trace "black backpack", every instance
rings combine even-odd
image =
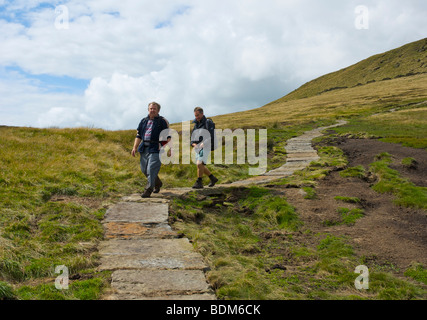
[[[217,149],[218,145],[218,143],[215,128],[215,124],[213,120],[209,118],[207,118],[206,121],[206,128],[209,132],[211,137],[211,151]]]

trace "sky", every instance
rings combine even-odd
[[[423,0],[234,0],[74,0],[70,1],[0,0],[0,125],[38,127],[91,127],[112,130],[136,129],[140,120],[147,115],[148,102],[156,101],[162,105],[160,113],[172,123],[194,119],[193,109],[198,106],[203,107],[207,117],[256,108],[282,97],[307,82],[320,76],[346,67],[366,58],[427,37],[427,1]]]

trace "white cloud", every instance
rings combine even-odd
[[[10,72],[6,73],[2,72],[0,79],[0,100],[1,112],[0,124],[19,126],[44,127],[63,127],[86,126],[89,124],[88,119],[80,116],[79,111],[77,106],[82,106],[84,101],[83,97],[76,95],[58,92],[46,94],[46,90],[36,81],[27,79],[18,73],[14,72]]]
[[[270,0],[262,1],[164,0],[160,1],[120,0],[86,1],[76,0],[63,3],[69,10],[69,29],[55,29],[55,6],[60,2],[52,1],[52,6],[40,5],[41,1],[18,1],[7,5],[4,14],[11,16],[19,10],[24,12],[19,19],[0,20],[0,66],[18,66],[30,74],[64,75],[90,81],[87,91],[80,95],[43,91],[43,84],[25,83],[25,79],[10,81],[0,80],[4,96],[0,98],[1,122],[25,125],[30,122],[38,126],[73,126],[84,125],[115,129],[134,128],[145,114],[147,103],[154,100],[163,105],[162,114],[174,123],[191,118],[194,107],[201,104],[212,115],[258,107],[284,95],[305,82],[323,74],[345,67],[369,56],[425,37],[427,29],[425,22],[427,5],[424,1],[371,0],[361,1]],[[363,3],[370,9],[370,30],[356,30],[354,26],[355,6]],[[15,120],[10,106],[12,102],[36,120],[24,120],[25,116],[17,115]],[[27,23],[23,25],[21,19],[26,19]]]

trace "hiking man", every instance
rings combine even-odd
[[[161,146],[168,142],[160,142],[159,137],[162,130],[169,128],[169,124],[167,120],[158,114],[160,113],[161,105],[155,102],[151,102],[148,106],[148,116],[141,120],[137,129],[137,133],[132,151],[132,155],[134,158],[137,151],[140,153],[140,167],[142,172],[147,178],[147,185],[145,191],[140,196],[144,198],[149,198],[153,192],[158,193],[163,184],[158,175],[161,166],[161,162],[159,154]]]
[[[208,176],[211,182],[210,181],[209,187],[213,187],[218,180],[209,170],[206,166],[207,159],[211,150],[205,147],[203,141],[203,137],[199,137],[198,140],[191,141],[191,145],[194,149],[196,156],[197,172],[198,178],[192,188],[197,189],[203,188],[203,184],[202,179],[204,174]],[[212,127],[214,128],[213,120],[205,118],[203,109],[200,107],[196,107],[194,110],[195,120],[193,121],[194,125],[193,131],[200,129],[205,129],[212,133]]]

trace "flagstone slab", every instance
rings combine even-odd
[[[139,295],[132,293],[122,293],[118,294],[113,294],[109,296],[104,298],[104,300],[151,300],[156,301],[156,300],[160,301],[169,300],[181,301],[185,300],[194,301],[203,301],[216,300],[215,294],[211,293],[197,294],[175,295],[148,296]]]
[[[100,244],[101,264],[99,268],[101,270],[136,269],[193,269],[206,270],[207,267],[203,260],[201,255],[195,251],[187,238],[179,239],[154,239],[132,240],[123,240],[113,239]]]
[[[320,157],[318,156],[311,156],[307,157],[303,157],[287,158],[287,160],[285,161],[290,162],[305,161],[309,161],[309,164],[311,161],[315,161],[320,159]]]
[[[152,193],[150,198],[142,198],[140,194],[131,194],[133,195],[123,197],[123,201],[131,202],[148,203],[169,203],[169,199],[184,194],[193,190],[195,190],[190,187],[186,187],[188,188],[162,188],[159,193]]]
[[[129,222],[152,223],[166,223],[168,218],[168,204],[164,203],[147,203],[125,202],[120,202],[109,208],[107,212],[104,221],[107,222]]]
[[[106,239],[137,239],[158,238],[162,239],[169,238],[177,238],[178,234],[174,231],[173,231],[169,225],[165,223],[155,224],[149,224],[129,222],[109,222],[105,223],[104,222],[105,236]]]
[[[178,296],[196,294],[211,294],[212,290],[206,281],[204,272],[199,270],[118,270],[113,272],[111,286],[115,293],[120,295],[127,294],[138,297]]]
[[[297,148],[299,147],[294,147],[290,148],[286,148],[286,151],[288,155],[291,154],[299,153],[312,152],[316,152],[316,150],[311,147]]]
[[[318,157],[318,155],[316,151],[308,152],[296,153],[288,154],[287,157],[287,161],[288,159],[303,158],[314,158]]]
[[[292,175],[295,172],[293,171],[274,170],[265,174],[265,176],[277,176],[284,177]]]

